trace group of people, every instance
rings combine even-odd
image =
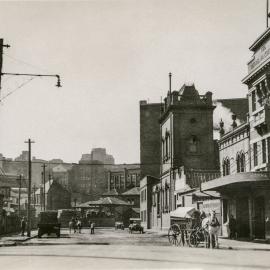
[[[81,233],[82,226],[82,222],[81,219],[76,217],[75,219],[73,216],[69,223],[69,230],[70,234],[73,228],[74,232],[75,234],[78,230],[78,233]],[[95,223],[90,221],[89,224],[90,230],[90,234],[94,234],[95,227]]]

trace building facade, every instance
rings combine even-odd
[[[140,187],[141,172],[141,168],[139,164],[124,164],[122,165],[115,165],[108,169],[107,174],[107,183],[108,191],[115,190],[120,194],[134,187]]]
[[[239,127],[235,127],[233,131],[223,134],[223,128],[221,124],[221,134],[223,135],[219,143],[220,149],[220,157],[222,172],[222,177],[202,184],[202,189],[206,191],[213,190],[220,192],[222,199],[222,208],[223,224],[226,223],[230,215],[235,216],[237,223],[237,229],[238,237],[244,237],[264,239],[270,239],[270,174],[269,170],[270,154],[270,116],[269,112],[270,89],[269,82],[270,60],[270,30],[269,28],[251,45],[250,49],[253,53],[252,59],[248,63],[248,75],[242,80],[248,87],[249,113],[249,117],[247,122]]]
[[[163,113],[160,120],[161,130],[161,181],[161,202],[162,207],[160,215],[163,229],[168,229],[170,225],[170,211],[175,210],[175,196],[174,192],[175,182],[175,175],[173,172],[174,168],[178,168],[183,166],[187,169],[204,169],[213,170],[218,167],[214,141],[213,138],[213,113],[214,107],[212,101],[212,93],[208,92],[201,96],[196,89],[194,85],[188,86],[185,85],[178,91],[169,92],[164,101],[164,106]]]
[[[162,103],[147,103],[147,101],[140,101],[140,152],[141,174],[141,178],[145,177],[146,175],[150,175],[154,177],[160,177],[160,163],[161,149],[160,130],[159,119],[161,115]]]

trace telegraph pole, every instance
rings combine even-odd
[[[56,74],[38,74],[20,73],[2,72],[3,60],[3,48],[10,48],[10,45],[6,44],[5,45],[3,39],[4,38],[0,39],[0,102],[1,100],[1,85],[2,77],[3,75],[14,76],[19,76],[36,77],[55,77],[57,80],[56,87],[61,87],[61,84],[60,75]]]
[[[45,170],[46,166],[44,163],[41,167],[43,168],[43,175],[42,173],[43,177],[43,200],[44,206],[43,204],[44,210],[45,212],[46,210],[46,197],[45,182],[45,178],[46,180],[45,175]]]
[[[33,140],[32,142],[30,138],[24,142],[28,144],[28,197],[27,214],[27,236],[30,237],[31,235],[31,181],[32,176],[31,151],[31,144],[35,142]]]
[[[1,92],[1,82],[2,74],[3,58],[3,50],[4,46],[5,48],[9,48],[11,46],[7,44],[5,46],[4,43],[3,39],[0,39],[0,94]]]

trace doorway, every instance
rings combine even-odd
[[[242,237],[245,238],[249,237],[249,210],[248,197],[243,197],[236,200],[236,215],[237,227],[237,231],[238,237]]]
[[[260,196],[261,197],[256,197],[254,200],[254,234],[255,238],[261,239],[265,239],[265,202],[264,197]]]

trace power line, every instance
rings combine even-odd
[[[8,93],[2,98],[0,98],[0,102],[1,102],[5,99],[10,95],[24,86],[34,79],[36,78],[34,77],[32,77],[25,82],[21,84],[13,90],[12,90]]]
[[[4,53],[2,54],[14,61],[24,64],[33,68],[38,69],[41,71],[49,72],[48,70],[35,65],[29,63],[14,57],[14,56],[9,55],[9,54]]]

